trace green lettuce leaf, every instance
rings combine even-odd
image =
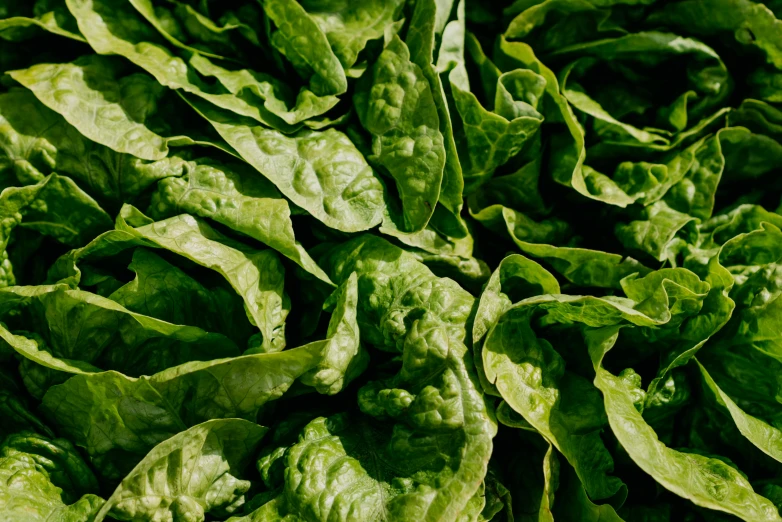
[[[281,350],[285,346],[284,324],[290,308],[289,299],[284,292],[284,268],[275,253],[270,250],[256,250],[228,238],[201,220],[186,214],[155,222],[131,206],[125,206],[117,219],[115,230],[104,233],[82,248],[73,250],[58,259],[49,274],[50,279],[77,285],[82,276],[78,264],[81,259],[99,259],[115,255],[125,249],[142,246],[168,250],[220,274],[244,301],[247,318],[262,331],[264,349],[268,351]]]
[[[24,41],[35,37],[37,31],[42,30],[81,42],[86,42],[79,32],[74,19],[67,9],[63,0],[38,0],[33,4],[25,2],[25,6],[11,4],[8,12],[3,12],[3,17],[0,21],[0,38],[12,41]]]
[[[165,158],[169,152],[169,146],[194,144],[194,140],[185,136],[165,137],[165,123],[155,116],[166,90],[150,76],[136,73],[120,76],[125,65],[115,59],[93,55],[88,55],[72,63],[64,64],[40,64],[24,70],[10,72],[11,77],[32,91],[41,102],[51,109],[59,113],[84,136],[121,153],[127,153],[142,159],[157,160]]]
[[[643,419],[633,403],[630,387],[627,382],[605,370],[602,365],[603,358],[616,341],[620,328],[616,326],[606,326],[585,331],[585,337],[596,372],[595,385],[603,393],[606,412],[614,434],[636,464],[664,487],[700,506],[732,514],[744,520],[781,520],[777,508],[770,501],[754,492],[747,479],[734,468],[720,460],[693,453],[680,452],[669,448],[659,441],[656,433]],[[682,483],[682,476],[690,477],[686,483]]]
[[[322,263],[337,282],[356,274],[359,293],[358,323],[366,340],[380,349],[401,353],[399,373],[389,379],[371,381],[358,392],[362,414],[341,414],[313,419],[303,430],[299,441],[271,453],[286,469],[283,482],[270,484],[281,489],[267,497],[267,502],[243,520],[324,520],[347,512],[359,519],[373,519],[381,514],[399,520],[420,517],[424,520],[455,519],[482,485],[491,446],[492,423],[469,365],[469,352],[462,342],[473,298],[451,281],[437,278],[409,254],[376,237],[363,236],[329,251]],[[392,289],[375,296],[371,290],[381,288]],[[331,499],[327,505],[320,504],[321,497]],[[301,466],[304,461],[313,462],[314,466]],[[376,441],[366,447],[365,440]],[[407,328],[405,317],[412,322]]]
[[[321,132],[304,130],[290,136],[264,127],[248,125],[247,121],[232,116],[228,113],[191,100],[191,104],[208,120],[217,131],[244,159],[277,187],[282,194],[328,226],[347,232],[366,230],[379,224],[382,216],[384,187],[375,173],[348,137],[337,129],[331,129]]]
[[[327,283],[332,283],[295,238],[291,216],[291,207],[271,182],[259,176],[245,164],[221,164],[212,160],[182,163],[183,173],[181,177],[168,177],[158,182],[156,194],[152,198],[149,214],[156,218],[167,217],[181,213],[188,213],[204,218],[208,218],[264,243],[295,262],[308,272]]]
[[[104,475],[119,478],[153,445],[188,427],[210,419],[236,417],[254,421],[267,403],[279,399],[297,380],[326,394],[335,394],[363,371],[367,363],[367,356],[358,340],[359,328],[356,321],[356,278],[349,278],[334,298],[336,302],[327,337],[300,347],[274,353],[252,353],[237,357],[182,364],[147,377],[131,378],[117,372],[92,373],[71,367],[62,367],[70,361],[54,361],[60,365],[56,369],[77,374],[63,384],[50,388],[43,398],[43,407],[60,428],[85,449]]]
[[[440,130],[440,120],[432,89],[420,66],[412,61],[410,49],[398,36],[393,36],[370,71],[360,80],[354,103],[363,127],[372,135],[372,154],[369,159],[384,169],[395,181],[402,208],[402,222],[396,226],[406,232],[416,232],[424,228],[431,218],[439,198],[446,158],[444,138]]]
[[[309,82],[312,92],[317,95],[342,94],[347,90],[347,80],[342,63],[332,49],[326,35],[300,4],[294,0],[263,0],[262,4],[266,14],[278,29],[272,33],[271,40],[276,49],[285,55],[300,75]]]
[[[244,494],[250,487],[250,483],[237,477],[246,459],[252,452],[267,430],[263,427],[239,419],[210,420],[182,432],[159,444],[126,476],[95,517],[96,522],[105,520],[107,516],[120,520],[149,519],[164,517],[175,517],[192,520],[204,520],[205,514],[229,514],[240,508],[244,501]]]
[[[92,493],[98,489],[97,480],[75,449],[66,439],[50,439],[46,437],[23,431],[6,437],[0,446],[0,514],[5,520],[34,522],[41,521],[84,522],[92,521],[104,503],[103,499]]]

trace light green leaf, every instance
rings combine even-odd
[[[604,499],[617,496],[616,501],[621,504],[626,496],[626,487],[618,477],[613,476],[613,459],[601,440],[600,433],[606,422],[599,395],[586,379],[565,370],[565,361],[547,339],[537,336],[531,325],[532,316],[536,309],[560,318],[581,309],[582,321],[599,324],[617,317],[625,317],[644,323],[650,319],[618,303],[605,302],[595,298],[558,295],[554,294],[523,300],[502,315],[486,336],[482,350],[483,366],[488,382],[494,385],[504,400],[562,453],[575,469],[591,498]]]
[[[648,268],[631,257],[623,257],[618,254],[574,247],[554,246],[561,242],[567,225],[560,220],[548,219],[542,222],[536,222],[520,212],[497,205],[492,205],[476,213],[472,213],[473,217],[493,230],[506,231],[514,242],[525,254],[544,260],[567,279],[579,286],[610,288],[619,288],[621,280],[629,275],[637,273],[644,275],[650,272]]]
[[[129,154],[122,154],[88,139],[82,135],[61,116],[38,101],[30,90],[23,89],[13,89],[0,95],[0,172],[4,178],[13,176],[19,184],[25,185],[38,182],[53,171],[70,176],[78,182],[95,198],[113,211],[123,203],[131,201],[158,179],[180,175],[182,160],[176,157],[154,162],[141,160]]]
[[[290,130],[289,126],[259,105],[251,103],[229,92],[224,88],[212,88],[191,69],[185,61],[172,53],[163,45],[165,40],[139,16],[130,4],[116,0],[66,0],[69,9],[76,18],[80,29],[87,41],[98,54],[123,56],[152,75],[161,86],[176,89],[198,96],[222,108],[267,124],[275,128]]]
[[[321,360],[316,367],[305,374],[300,379],[302,383],[313,387],[323,394],[333,395],[344,389],[350,381],[363,372],[368,363],[368,356],[361,344],[357,319],[358,297],[357,277],[352,274],[335,292],[331,299],[336,299],[336,304],[328,328],[321,354]]]
[[[321,509],[317,499],[324,495],[335,500],[330,506],[356,510],[357,519],[372,519],[373,514],[384,513],[391,519],[417,517],[422,520],[455,519],[482,484],[491,448],[491,438],[496,429],[488,414],[464,341],[466,325],[473,302],[472,297],[450,280],[437,278],[411,255],[377,237],[362,236],[328,251],[322,264],[336,281],[343,281],[356,272],[359,295],[358,322],[363,339],[377,347],[400,354],[400,360],[392,366],[399,371],[391,378],[371,381],[359,390],[359,405],[363,413],[377,419],[369,422],[359,414],[314,420],[302,442],[288,450],[286,484],[273,509],[291,513],[291,518],[324,520],[339,513]],[[367,436],[377,440],[370,454],[342,457],[345,451]],[[327,473],[344,461],[349,479],[333,482],[324,480]],[[296,463],[307,454],[324,460],[322,465],[299,468]],[[301,480],[313,487],[293,489]],[[323,452],[319,448],[332,448],[335,453]]]
[[[420,66],[413,62],[408,47],[398,36],[394,36],[381,54],[369,73],[360,80],[353,100],[362,125],[372,136],[372,154],[369,159],[386,170],[395,181],[402,205],[401,222],[395,226],[404,232],[416,232],[422,230],[432,217],[440,192],[446,158],[446,152],[443,135],[440,130],[440,120],[432,89]]]
[[[290,306],[289,300],[283,291],[285,268],[272,250],[256,250],[225,237],[202,220],[186,214],[155,222],[142,214],[132,206],[125,206],[117,218],[116,229],[99,236],[86,246],[72,251],[58,259],[50,271],[50,279],[65,281],[77,285],[82,275],[77,263],[84,259],[95,260],[112,256],[126,249],[141,246],[168,250],[220,274],[243,299],[248,319],[262,331],[264,349],[270,351],[281,350],[285,347],[284,325]]]
[[[404,0],[349,0],[337,3],[338,9],[329,2],[322,2],[318,0],[302,0],[302,6],[309,16],[318,26],[327,38],[332,50],[346,71],[355,64],[360,53],[366,46],[369,41],[382,38],[387,27],[398,19],[404,4]]]
[[[209,421],[184,431],[157,445],[123,480],[95,517],[95,522],[105,520],[107,516],[120,520],[180,518],[186,520],[203,521],[206,513],[217,514],[229,514],[239,509],[244,502],[244,494],[250,487],[250,482],[236,478],[267,429],[253,423],[237,419],[226,419]]]
[[[459,239],[469,236],[466,225],[461,217],[464,184],[462,168],[459,159],[452,121],[450,102],[447,96],[441,76],[441,57],[435,55],[436,43],[440,42],[440,53],[459,39],[463,39],[465,28],[464,1],[460,0],[454,8],[452,0],[427,0],[416,3],[407,36],[407,43],[411,50],[411,60],[420,67],[430,86],[438,117],[446,155],[438,201],[431,219],[431,225],[442,234]],[[447,63],[448,55],[461,52],[455,49],[445,52],[442,61]],[[445,25],[452,13],[457,18]]]
[[[257,126],[203,104],[190,100],[191,104],[209,121],[223,138],[251,165],[274,184],[285,196],[328,226],[347,232],[354,232],[372,228],[380,222],[383,209],[383,186],[372,169],[347,136],[338,130],[330,129],[322,132],[312,131],[301,131],[291,136],[287,136],[277,131]]]
[[[0,516],[11,522],[91,522],[105,501],[91,492],[98,490],[98,484],[93,474],[70,443],[63,439],[50,439],[30,432],[20,432],[5,439],[0,446]]]
[[[358,343],[358,327],[356,323],[356,281],[352,278],[340,289],[327,338],[296,348],[274,353],[257,353],[223,359],[188,363],[164,370],[149,377],[131,378],[116,372],[76,375],[61,385],[52,387],[43,398],[44,409],[72,439],[86,448],[92,459],[106,476],[120,476],[153,445],[189,426],[214,418],[238,417],[254,421],[266,403],[278,399],[299,379],[324,393],[334,393],[346,385],[363,370],[366,363],[366,354]]]
[[[59,113],[85,136],[118,152],[130,154],[142,159],[159,160],[168,156],[170,146],[194,144],[194,140],[184,136],[164,137],[150,127],[154,122],[153,118],[165,89],[147,75],[136,73],[119,77],[124,66],[114,59],[90,54],[70,64],[39,64],[25,70],[13,71],[9,73],[15,80],[31,90],[49,108]],[[157,127],[162,127],[161,122],[157,122]]]
[[[267,15],[278,28],[272,35],[272,44],[287,57],[302,77],[310,83],[310,88],[317,96],[343,94],[347,89],[347,80],[343,66],[332,50],[329,41],[318,25],[296,0],[263,0],[262,5]]]
[[[517,69],[497,76],[494,88],[495,95],[486,109],[474,94],[469,91],[469,86],[461,86],[456,82],[451,82],[455,104],[461,119],[462,126],[460,158],[465,166],[464,176],[467,192],[471,193],[492,177],[495,170],[517,154],[527,142],[538,130],[544,118],[537,110],[538,102],[542,97],[546,84],[546,79],[529,69]],[[484,67],[495,67],[484,54],[476,38],[470,33],[467,38],[467,48],[475,62]]]
[[[314,122],[307,121],[322,115],[331,109],[340,101],[336,95],[317,96],[308,89],[301,89],[296,97],[287,85],[271,76],[248,69],[230,70],[217,65],[203,56],[195,55],[189,59],[189,65],[198,71],[201,75],[214,77],[231,93],[238,97],[254,101],[252,97],[256,97],[265,110],[284,121],[289,127],[282,125],[274,125],[274,127],[286,132],[294,130],[299,123],[309,124]]]
[[[214,161],[184,162],[182,177],[170,177],[160,181],[150,207],[150,212],[154,217],[167,216],[183,212],[213,220],[264,243],[295,262],[310,273],[328,284],[332,283],[295,238],[289,205],[273,184],[244,164],[221,164]]]

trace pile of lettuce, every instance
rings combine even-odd
[[[295,522],[543,522],[782,521],[782,1],[767,0],[0,0],[0,520],[12,522],[170,521]]]

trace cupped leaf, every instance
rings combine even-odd
[[[560,294],[560,287],[555,277],[537,263],[521,255],[513,254],[504,258],[493,273],[481,293],[478,306],[473,324],[472,341],[476,346],[496,322],[514,303],[526,298],[544,294]]]
[[[184,174],[180,177],[170,177],[160,181],[157,186],[157,194],[152,198],[150,212],[154,217],[167,216],[183,212],[205,218],[209,218],[230,228],[260,241],[281,253],[324,282],[331,283],[325,273],[321,270],[295,238],[289,205],[273,184],[245,165],[239,164],[223,164],[213,161],[183,163]]]
[[[586,330],[585,337],[596,373],[594,384],[603,394],[606,413],[614,434],[636,464],[668,490],[691,501],[699,506],[728,513],[748,521],[777,521],[781,519],[776,507],[767,499],[755,493],[748,480],[737,470],[721,460],[694,453],[682,452],[669,448],[661,442],[653,429],[647,424],[634,404],[629,383],[602,368],[603,357],[615,344],[619,331],[617,325]],[[681,477],[688,477],[686,482]]]
[[[481,104],[477,96],[469,91],[469,86],[452,80],[451,85],[455,104],[461,119],[462,128],[460,136],[460,157],[464,165],[464,174],[467,193],[471,193],[493,176],[495,170],[517,154],[538,130],[544,118],[537,110],[538,103],[541,99],[546,85],[546,79],[528,68],[500,73],[484,54],[477,39],[472,35],[468,35],[466,42],[473,59],[483,68],[492,68],[496,76],[496,85],[492,87],[496,98],[489,101],[488,108]]]
[[[491,229],[502,232],[506,231],[517,246],[526,254],[549,263],[554,269],[568,280],[579,286],[610,288],[619,288],[621,279],[636,273],[643,275],[648,274],[651,270],[630,256],[624,257],[620,254],[567,246],[556,246],[567,234],[567,224],[555,218],[537,222],[520,212],[498,205],[493,205],[473,213],[473,217]]]
[[[72,246],[82,245],[97,233],[107,229],[111,222],[109,215],[88,195],[81,190],[70,178],[52,173],[37,183],[21,187],[7,187],[0,194],[0,218],[3,224],[0,234],[0,244],[4,250],[11,239],[13,230],[19,226],[52,237],[62,243]]]
[[[716,52],[701,42],[674,34],[652,31],[624,35],[613,39],[604,39],[563,47],[553,52],[552,56],[576,59],[560,71],[559,77],[564,95],[576,109],[594,118],[591,131],[600,139],[616,143],[624,142],[633,146],[667,147],[672,143],[668,133],[653,128],[655,121],[649,121],[646,127],[642,128],[621,121],[625,114],[637,113],[646,117],[650,103],[647,92],[639,91],[631,104],[630,100],[610,98],[611,89],[596,92],[600,99],[595,99],[589,94],[591,70],[606,61],[630,68],[638,67],[638,78],[654,81],[653,71],[668,59],[685,59],[692,63],[687,66],[687,77],[689,90],[679,99],[685,102],[691,96],[698,101],[691,106],[685,105],[680,109],[682,122],[674,122],[673,126],[685,126],[688,118],[696,121],[714,111],[730,92],[732,85],[727,69]],[[626,80],[621,75],[614,81],[618,83]],[[661,111],[676,113],[676,109]],[[668,119],[674,118],[670,113]]]
[[[91,492],[97,491],[98,484],[92,472],[69,442],[63,439],[51,439],[24,431],[7,437],[0,445],[0,515],[7,520],[36,522],[40,521],[87,522],[92,521],[104,503],[102,499]]]
[[[70,289],[66,284],[35,286],[15,286],[0,290],[0,309],[5,317],[23,314],[34,321],[30,327],[46,341],[45,345],[18,350],[22,356],[32,355],[46,366],[52,367],[51,356],[68,360],[83,361],[63,363],[76,368],[81,372],[89,369],[88,363],[136,374],[149,373],[190,360],[205,360],[238,354],[237,346],[224,335],[207,332],[197,327],[178,325],[130,311],[114,301],[85,291]]]
[[[623,319],[641,324],[654,324],[653,320],[621,303],[586,297],[564,296],[555,294],[530,298],[519,303],[502,315],[486,336],[482,350],[483,366],[488,382],[492,383],[506,402],[559,450],[575,469],[591,498],[602,499],[616,496],[620,505],[626,495],[626,487],[618,477],[612,476],[613,460],[603,443],[599,433],[607,423],[599,395],[587,380],[566,370],[563,358],[545,338],[538,337],[531,325],[533,313],[538,310],[564,321],[572,314],[588,324],[599,325]]]
[[[254,421],[258,413],[266,403],[277,399],[301,376],[317,367],[321,359],[322,345],[313,343],[304,347],[269,354],[265,353],[180,365],[149,377],[135,379],[116,372],[108,372],[73,376],[63,384],[51,387],[43,398],[43,409],[76,444],[85,448],[103,476],[120,479],[154,445],[193,425],[210,419],[239,417]]]
[[[264,349],[269,351],[280,350],[285,346],[284,325],[290,307],[289,300],[284,292],[284,268],[274,252],[269,250],[256,250],[226,237],[201,220],[186,214],[155,222],[130,206],[125,206],[117,219],[115,230],[104,233],[82,248],[71,251],[58,259],[49,274],[50,279],[65,281],[77,285],[82,275],[77,263],[84,259],[95,260],[112,256],[126,249],[142,246],[167,250],[179,255],[220,274],[243,299],[248,319],[262,331]]]
[[[229,514],[240,508],[244,502],[244,494],[250,487],[251,483],[237,477],[266,431],[263,427],[241,419],[210,420],[182,432],[155,446],[122,481],[97,514],[94,520],[100,522],[108,516],[120,520],[131,520],[164,518],[203,521],[206,514]]]
[[[513,303],[529,297],[545,294],[560,294],[560,287],[555,277],[537,263],[521,255],[510,255],[502,260],[485,285],[480,295],[473,322],[472,333],[473,352],[476,356],[475,362],[485,394],[499,395],[496,388],[486,377],[486,373],[483,368],[483,358],[480,352],[486,335]]]
[[[349,278],[338,291],[327,337],[300,347],[274,353],[252,353],[224,359],[189,363],[174,367],[148,377],[131,378],[116,372],[90,373],[62,367],[69,361],[57,361],[56,369],[78,374],[61,385],[52,387],[43,398],[43,408],[77,444],[83,446],[104,475],[115,477],[127,471],[151,446],[187,427],[210,419],[235,417],[255,420],[266,404],[279,398],[297,381],[316,388],[320,393],[333,394],[340,390],[366,368],[367,356],[359,342],[359,330],[356,321],[357,290],[355,278]]]
[[[209,332],[220,333],[232,339],[240,346],[244,344],[252,329],[249,321],[234,312],[241,314],[242,301],[236,296],[231,296],[225,288],[217,287],[207,288],[183,270],[170,263],[149,249],[137,248],[133,253],[132,261],[127,267],[137,275],[134,279],[111,292],[107,297],[134,312],[153,317],[175,324],[195,326]]]

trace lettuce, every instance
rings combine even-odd
[[[782,521],[782,46],[782,4],[777,0],[230,0],[7,0],[0,3],[0,510],[0,519],[16,522],[185,521],[282,522]]]

